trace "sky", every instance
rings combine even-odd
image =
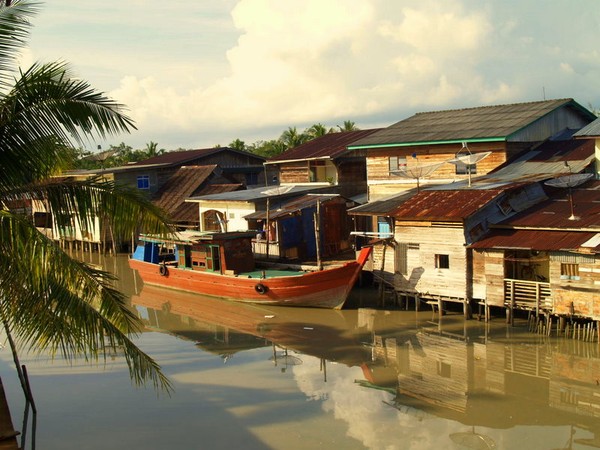
[[[135,121],[137,130],[102,141],[94,138],[86,146],[90,150],[124,143],[138,149],[153,141],[166,150],[223,147],[238,138],[248,144],[277,138],[290,126],[301,131],[317,122],[333,128],[349,120],[362,129],[386,127],[420,112],[571,97],[584,107],[600,109],[600,3],[596,0],[500,0],[174,0],[161,2],[141,0],[110,2],[95,0],[57,0],[44,2],[33,22],[30,44],[21,60],[22,68],[36,62],[68,61],[75,75],[128,108],[126,113]]]

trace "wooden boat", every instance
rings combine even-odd
[[[129,261],[130,267],[138,272],[144,283],[162,286],[241,302],[289,306],[317,307],[339,309],[343,306],[362,269],[370,254],[372,248],[366,247],[361,250],[357,260],[322,270],[304,271],[257,269],[252,251],[251,240],[255,233],[245,232],[208,233],[187,231],[179,233],[171,239],[166,240],[147,235],[140,236],[140,243]]]

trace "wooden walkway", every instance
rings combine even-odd
[[[19,434],[14,428],[11,417],[2,382],[0,378],[0,450],[18,450],[19,446],[17,440],[17,435]]]

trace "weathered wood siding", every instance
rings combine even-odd
[[[409,189],[415,186],[417,181],[390,174],[389,158],[395,156],[406,158],[406,163],[408,167],[419,164],[442,163],[454,158],[461,148],[461,144],[441,144],[439,145],[431,145],[400,147],[393,147],[385,149],[371,150],[368,155],[366,169],[370,195],[375,197],[386,195],[390,189]],[[469,144],[469,150],[473,153],[492,151],[492,154],[477,164],[477,173],[472,176],[485,174],[507,161],[507,144],[502,142],[494,143]],[[454,164],[447,163],[440,166],[436,171],[420,180],[420,184],[427,184],[467,179],[468,175],[456,175],[456,168]],[[416,159],[412,157],[413,153],[417,155]]]
[[[474,250],[473,255],[474,266],[473,267],[473,294],[474,298],[485,299],[489,306],[504,306],[504,250]]]
[[[307,161],[298,161],[294,162],[289,162],[278,164],[279,170],[280,182],[284,184],[298,184],[309,183],[310,181],[309,169]]]
[[[589,262],[579,262],[579,279],[561,279],[561,262],[556,260],[557,258],[551,254],[550,267],[550,286],[552,294],[553,313],[561,315],[568,315],[571,311],[571,303],[573,306],[573,311],[575,315],[593,319],[600,320],[600,259],[597,258]]]
[[[407,243],[407,256],[406,273],[395,272],[395,285],[397,290],[411,292],[417,292],[423,295],[466,298],[468,294],[467,285],[467,262],[464,238],[462,227],[428,227],[400,225],[396,227],[395,238],[398,243]],[[436,268],[436,254],[449,255],[449,268]]]

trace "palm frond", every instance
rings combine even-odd
[[[0,165],[5,166],[5,184],[29,181],[35,176],[39,179],[52,174],[56,170],[57,164],[63,161],[64,148],[73,145],[73,140],[78,145],[82,144],[87,136],[97,135],[103,137],[128,131],[135,128],[132,120],[125,114],[123,106],[91,88],[87,82],[76,79],[69,72],[68,66],[63,61],[45,64],[36,64],[23,73],[12,89],[0,102]]]
[[[0,91],[4,91],[7,86],[12,82],[17,68],[16,64],[20,51],[26,46],[31,26],[29,19],[39,11],[40,3],[26,0],[14,0],[8,8],[5,1],[0,2]]]
[[[59,353],[68,359],[82,357],[88,360],[107,356],[108,352],[118,349],[123,352],[133,380],[137,383],[151,381],[155,386],[169,391],[171,386],[155,361],[136,347],[127,335],[139,332],[140,323],[135,315],[128,309],[124,296],[112,287],[112,275],[73,259],[21,217],[5,211],[0,211],[0,266],[3,276],[0,280],[0,319],[9,324],[11,332],[20,338],[22,346],[38,351],[47,350],[53,354]]]

